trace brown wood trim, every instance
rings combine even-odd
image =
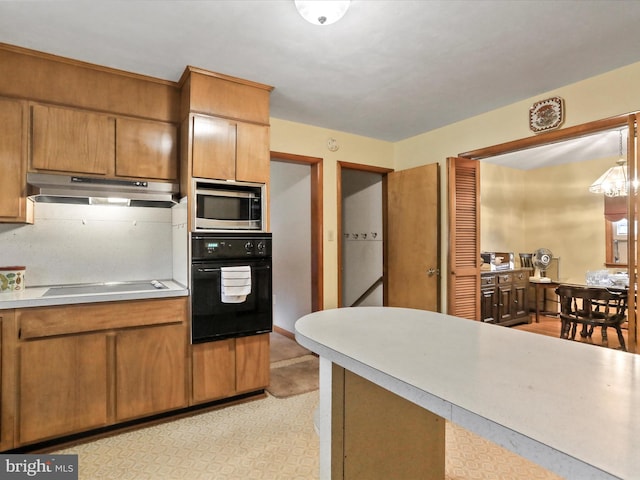
[[[342,161],[337,161],[338,165],[342,168],[365,171],[367,172],[374,173],[386,174],[394,171],[394,169],[369,165],[365,165],[363,164],[346,162]]]
[[[337,265],[338,279],[337,277],[338,293],[337,297],[338,303],[338,307],[343,307],[342,288],[343,279],[342,268],[343,261],[342,240],[343,236],[342,227],[342,169],[349,169],[373,173],[378,173],[382,175],[383,201],[383,226],[384,238],[386,238],[387,226],[387,217],[386,206],[387,190],[386,175],[395,169],[342,161],[337,161],[336,169],[337,219],[337,231],[336,235],[337,247]],[[383,249],[383,304],[387,305],[387,286],[386,282],[387,276],[386,254],[385,250],[386,246],[386,242],[384,242]]]
[[[188,65],[177,83],[177,85],[181,88],[184,83],[191,73],[196,73],[228,81],[269,91],[273,91],[274,87],[269,85],[264,84],[244,79],[227,75]]]
[[[277,333],[290,339],[295,340],[295,334],[281,327],[274,325],[273,328],[274,333]]]
[[[629,286],[630,294],[628,300],[628,312],[627,316],[628,326],[628,344],[627,348],[629,352],[638,353],[638,347],[637,308],[637,262],[640,257],[639,245],[637,245],[637,234],[636,229],[632,227],[638,220],[638,215],[640,207],[640,203],[637,195],[629,195],[627,199],[628,200],[627,207],[629,222],[628,235],[628,265],[636,267],[627,269],[629,278]],[[629,116],[628,120],[627,165],[627,174],[629,179],[636,178],[638,171],[638,162],[636,148],[637,127],[640,122],[640,114],[637,113],[633,116]]]
[[[324,305],[324,277],[323,260],[324,256],[323,247],[323,234],[324,230],[323,225],[323,158],[317,157],[305,156],[283,152],[271,151],[270,158],[294,163],[308,164],[311,168],[311,237],[312,259],[311,272],[312,276],[311,280],[312,294],[312,311],[318,311],[323,309]]]
[[[534,147],[558,142],[586,135],[600,131],[627,125],[629,118],[633,118],[633,114],[625,114],[617,116],[578,125],[560,130],[551,131],[542,133],[536,136],[528,137],[459,154],[458,157],[467,158],[480,159]]]
[[[97,71],[131,78],[173,87],[177,87],[177,82],[118,69],[113,68],[60,56],[0,42],[0,49],[52,61],[89,69]]]

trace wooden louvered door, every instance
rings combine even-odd
[[[447,285],[448,298],[447,313],[456,316],[476,320],[480,319],[480,255],[479,234],[480,216],[479,193],[480,181],[479,162],[475,160],[459,158],[448,158],[447,168],[448,172],[449,251]]]
[[[385,305],[435,311],[440,311],[440,267],[439,164],[430,164],[387,174],[386,179],[387,224],[385,236]]]

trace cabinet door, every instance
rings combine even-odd
[[[32,151],[31,165],[33,169],[77,173],[96,174],[105,175],[113,172],[115,153],[115,120],[107,116],[90,112],[40,105],[32,105]]]
[[[481,321],[487,323],[496,323],[497,306],[496,295],[497,297],[496,288],[490,287],[492,288],[483,288],[481,291]]]
[[[193,116],[193,136],[192,143],[193,177],[214,179],[235,180],[236,176],[236,123],[222,119],[200,116]]]
[[[265,388],[269,385],[270,376],[269,345],[269,334],[260,334],[251,336],[236,338],[236,389],[238,393],[248,392]]]
[[[498,323],[502,323],[511,320],[512,316],[513,295],[512,284],[499,286],[497,291],[498,297],[498,308],[497,319]]]
[[[16,376],[17,360],[15,356],[17,339],[17,328],[15,322],[15,310],[0,310],[0,451],[4,451],[14,447],[14,429],[16,416],[15,413],[17,393]]]
[[[516,318],[529,317],[528,298],[528,283],[524,283],[515,283],[513,287],[513,298],[514,306],[513,317]]]
[[[19,350],[19,375],[18,416],[19,420],[18,443],[23,445],[53,437],[75,433],[107,425],[107,343],[105,334],[84,334],[70,336],[41,339],[21,342]]]
[[[235,343],[233,339],[224,340],[192,345],[192,372],[193,378],[192,393],[194,404],[228,397],[235,395],[235,372],[236,368],[235,353]]]
[[[0,141],[0,183],[0,221],[27,222],[26,177],[26,153],[25,104],[19,101],[6,99],[0,99]]]
[[[171,124],[157,122],[118,118],[116,122],[116,176],[163,179],[170,180],[176,180],[178,176],[177,128]]]
[[[236,171],[236,180],[260,183],[268,183],[270,175],[270,148],[269,127],[260,125],[248,124],[239,122],[237,125],[237,148]]]
[[[119,332],[116,337],[116,420],[120,421],[165,411],[186,406],[185,364],[186,352],[186,337],[185,324],[149,327]]]

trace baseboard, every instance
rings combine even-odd
[[[293,340],[295,340],[295,334],[281,327],[275,326],[274,324],[273,329],[273,331],[280,334]]]

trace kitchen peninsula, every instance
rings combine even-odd
[[[640,386],[634,380],[640,367],[640,359],[635,355],[494,326],[433,312],[389,307],[359,307],[321,311],[302,317],[296,324],[296,338],[299,343],[320,355],[320,473],[322,479],[389,478],[388,471],[394,471],[396,478],[444,478],[444,419],[449,420],[569,479],[634,479],[639,471],[640,423],[632,406],[640,404]],[[408,422],[415,426],[408,432],[398,426]]]

